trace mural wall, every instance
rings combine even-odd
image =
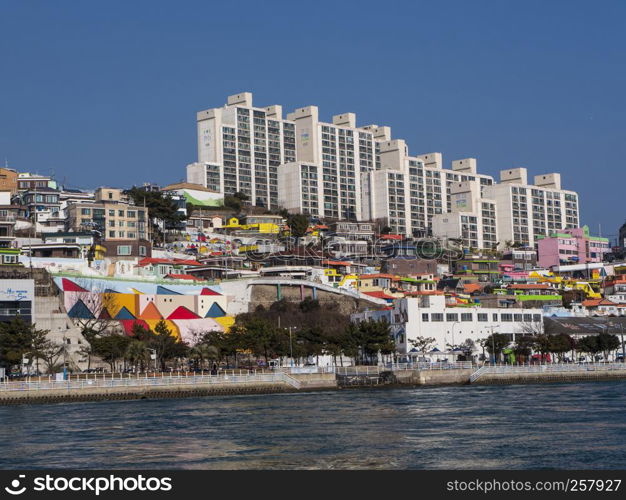
[[[166,323],[168,328],[180,339],[193,345],[196,334],[209,331],[226,331],[234,322],[234,317],[226,315],[227,299],[218,286],[207,287],[182,285],[161,286],[153,283],[104,280],[85,278],[72,279],[57,277],[54,282],[63,293],[64,305],[71,318],[82,320],[99,319],[118,322],[127,334],[131,334],[133,326],[137,323],[152,330],[162,319]]]

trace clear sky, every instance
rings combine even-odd
[[[91,2],[0,0],[0,160],[19,170],[53,174],[68,186],[83,188],[111,185],[122,187],[146,181],[162,184],[183,180],[186,164],[196,160],[195,112],[224,104],[227,95],[250,90],[257,105],[283,104],[285,113],[305,105],[319,105],[322,120],[346,111],[357,113],[357,124],[391,125],[393,137],[406,139],[411,154],[442,151],[446,167],[454,158],[477,157],[480,172],[495,175],[503,168],[526,166],[530,175],[561,171],[564,186],[580,193],[582,218],[596,234],[601,222],[603,235],[613,236],[625,218],[626,96],[626,2],[622,1],[392,1],[221,1],[117,1]]]

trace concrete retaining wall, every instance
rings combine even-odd
[[[599,370],[591,371],[584,370],[561,373],[538,373],[484,374],[477,379],[473,384],[490,385],[513,384],[531,384],[548,383],[590,381],[626,380],[626,372],[616,371],[603,371]]]
[[[297,380],[301,383],[301,390],[318,389],[328,389],[337,388],[337,380],[335,374],[331,373],[324,374],[292,374],[291,377]]]
[[[399,384],[422,385],[452,385],[467,384],[473,371],[472,369],[458,369],[456,370],[407,370],[394,372],[394,376],[395,382]]]
[[[155,386],[137,387],[94,387],[68,390],[56,389],[21,391],[11,391],[0,394],[0,405],[62,402],[83,401],[92,401],[130,399],[194,397],[213,395],[231,395],[265,393],[290,392],[296,391],[293,387],[285,383],[279,382],[256,382],[241,384],[212,384]]]

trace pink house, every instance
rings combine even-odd
[[[603,254],[610,251],[608,238],[590,236],[588,225],[581,228],[564,229],[559,232],[553,232],[537,241],[538,266],[546,268],[552,266],[579,263],[586,263],[603,262]]]

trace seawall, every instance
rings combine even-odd
[[[626,365],[609,367],[601,366],[581,368],[575,366],[559,371],[558,367],[484,367],[478,370],[470,368],[450,369],[421,369],[385,370],[374,367],[364,367],[349,373],[314,373],[300,374],[272,373],[232,376],[201,376],[159,377],[117,379],[78,379],[56,382],[13,382],[0,385],[0,405],[93,401],[172,398],[301,392],[371,387],[425,386],[478,384],[487,385],[586,382],[626,379]]]
[[[626,379],[626,370],[622,372],[614,371],[582,371],[582,370],[563,373],[553,373],[549,372],[543,373],[510,373],[484,374],[473,383],[473,385],[501,385],[524,384],[559,383],[589,382],[598,381],[621,380]]]

